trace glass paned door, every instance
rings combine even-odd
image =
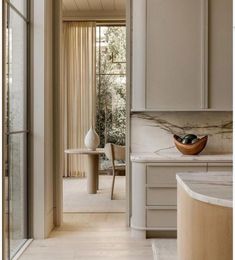
[[[103,147],[108,142],[117,143],[115,144],[125,145],[126,117],[126,27],[123,25],[101,25],[96,27],[96,78],[97,100],[96,129],[100,137],[100,146]]]
[[[5,149],[4,153],[5,171],[5,182],[8,186],[6,190],[7,192],[6,198],[7,206],[7,219],[8,229],[7,227],[8,239],[7,243],[8,248],[7,259],[12,259],[28,239],[28,215],[27,192],[27,138],[28,134],[27,117],[28,68],[28,39],[29,23],[27,15],[27,1],[5,1],[5,7],[6,25],[5,32],[5,79],[4,92],[5,124],[4,129],[5,135]]]
[[[96,30],[96,88],[97,98],[96,107],[97,105],[96,114],[96,130],[100,138],[100,147],[104,147],[106,143],[110,142],[121,145],[125,145],[126,123],[126,25],[97,25]],[[100,156],[101,160],[100,161],[101,171],[109,167],[108,162],[105,158],[105,156]]]
[[[27,165],[26,156],[26,142],[27,138],[25,132],[20,134],[14,134],[9,136],[9,175],[10,179],[9,184],[10,185],[9,190],[10,194],[9,195],[9,234],[10,242],[9,240],[10,252],[10,256],[13,257],[21,247],[25,243],[27,239],[27,188],[26,163]]]
[[[22,13],[26,18],[27,14],[28,4],[27,2],[29,1],[25,0],[10,0],[10,3],[20,11],[20,13]]]
[[[8,41],[9,55],[8,59],[9,63],[9,79],[8,86],[9,102],[8,106],[9,110],[8,112],[9,120],[8,124],[10,132],[14,131],[25,130],[27,127],[26,104],[27,78],[27,24],[14,10],[10,9],[9,12],[9,16]]]

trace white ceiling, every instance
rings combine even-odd
[[[126,0],[62,0],[63,2],[63,14],[64,20],[90,19],[95,20],[124,20],[125,18]]]
[[[78,11],[76,12],[89,11],[125,11],[125,7],[126,1],[124,0],[63,0],[63,9],[65,12],[69,12],[71,11],[73,12]]]

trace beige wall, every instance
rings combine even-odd
[[[31,194],[33,198],[32,204],[32,234],[33,238],[38,239],[47,237],[54,225],[53,222],[53,141],[53,102],[52,98],[53,84],[53,0],[43,0],[39,1],[34,1],[32,8],[32,43],[32,82],[31,86],[32,90],[32,120],[30,140],[32,145],[32,149],[31,153],[32,165],[31,171],[32,175],[32,185]]]
[[[64,123],[60,115],[63,113],[64,109],[62,105],[63,103],[64,94],[61,77],[61,60],[62,38],[62,1],[54,0],[55,4],[53,9],[54,23],[54,43],[53,47],[54,51],[54,63],[53,67],[54,77],[53,100],[54,115],[53,122],[54,129],[53,130],[53,142],[54,151],[53,155],[54,165],[54,218],[54,223],[57,227],[61,224],[62,220],[62,205],[63,193],[62,184],[63,179],[62,179],[64,168],[64,158],[63,143],[60,141],[63,140],[64,133],[63,132],[63,127],[62,127]]]
[[[45,110],[45,125],[44,129],[45,133],[45,173],[44,171],[45,177],[45,198],[46,210],[45,219],[46,217],[45,224],[45,233],[46,235],[50,232],[53,227],[53,181],[53,0],[47,0],[45,7],[46,12],[45,15],[45,76],[45,104],[44,102]]]

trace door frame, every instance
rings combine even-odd
[[[130,100],[131,80],[131,0],[126,0],[126,25],[127,53],[126,55],[127,59],[126,82],[126,94],[127,92],[126,101],[126,121],[126,148],[127,146],[126,153],[126,222],[127,226],[130,226],[131,207],[131,181],[130,158],[130,110],[131,104]],[[53,123],[55,131],[54,132],[54,177],[55,181],[54,196],[54,203],[55,201],[54,210],[54,222],[55,226],[61,226],[63,219],[63,174],[64,168],[63,157],[59,151],[63,148],[60,143],[60,137],[61,133],[59,129],[61,123],[58,116],[56,117]],[[60,111],[60,101],[61,99],[60,90],[62,82],[62,66],[61,68],[62,60],[61,50],[62,46],[62,23],[63,19],[62,12],[62,0],[60,0],[57,5],[54,11],[55,35],[54,33],[55,41],[55,45],[54,52],[55,50],[54,75],[54,112]]]

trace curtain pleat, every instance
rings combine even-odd
[[[63,25],[63,60],[62,64],[63,68],[63,92],[64,96],[63,103],[63,108],[64,135],[63,139],[65,149],[84,148],[84,139],[87,132],[92,125],[94,125],[95,120],[96,100],[96,74],[95,76],[96,68],[96,26],[95,22],[65,22]],[[64,175],[65,177],[74,176],[85,176],[85,158],[81,155],[71,155],[67,157]]]

